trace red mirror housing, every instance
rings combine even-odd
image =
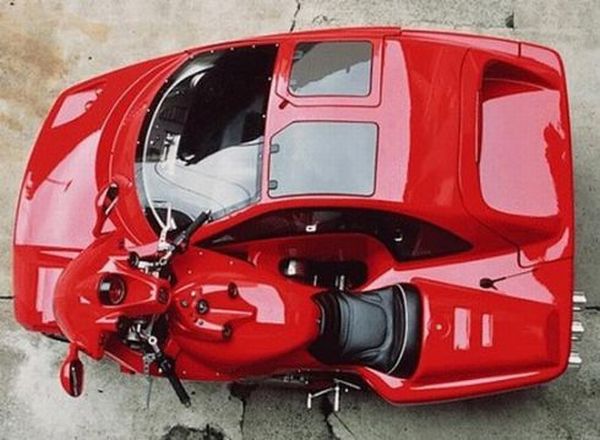
[[[68,353],[62,364],[60,371],[60,378],[62,386],[67,393],[73,397],[77,397],[80,396],[83,390],[84,370],[83,365],[78,356],[78,349],[74,344],[70,344]]]

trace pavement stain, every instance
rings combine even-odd
[[[66,73],[68,69],[57,45],[53,41],[49,34],[33,37],[14,29],[12,22],[4,15],[0,20],[0,35],[4,35],[0,42],[0,69],[3,73],[0,77],[0,99],[7,101],[10,107],[17,106],[23,111],[31,116],[41,118],[47,113],[50,101],[52,97],[48,92],[48,88],[53,88],[58,78]]]
[[[163,436],[161,440],[226,440],[228,439],[220,428],[208,424],[203,428],[199,429],[181,425],[177,425],[170,428],[168,432]]]
[[[0,125],[3,125],[14,132],[18,132],[22,131],[24,127],[22,123],[16,118],[11,116],[10,113],[0,112]]]
[[[1,55],[0,60],[0,100],[6,101],[11,112],[0,112],[0,123],[6,124],[10,130],[18,131],[22,129],[24,122],[14,117],[15,111],[12,107],[17,106],[21,113],[37,119],[45,116],[59,89],[63,87],[62,78],[69,76],[71,62],[63,51],[57,35],[61,28],[75,30],[84,35],[91,44],[101,44],[107,41],[110,29],[108,25],[90,20],[75,14],[65,11],[58,5],[54,14],[48,15],[38,8],[23,5],[17,14],[17,7],[13,8],[7,13],[0,13],[0,51]],[[35,29],[31,28],[33,22],[38,24]],[[16,17],[20,22],[14,22]]]
[[[98,22],[85,19],[78,15],[67,13],[62,15],[62,21],[64,26],[70,26],[79,30],[96,43],[103,43],[107,41],[109,36],[110,28],[108,25]]]

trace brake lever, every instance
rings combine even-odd
[[[161,230],[159,237],[157,248],[158,252],[170,249],[170,245],[167,240],[167,236],[168,232],[176,227],[173,222],[172,215],[172,207],[170,203],[167,206],[167,210],[165,222]]]

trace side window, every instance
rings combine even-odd
[[[371,43],[363,41],[325,42],[299,43],[295,49],[289,84],[290,93],[299,96],[368,96],[371,88],[371,74],[373,49]]]
[[[271,147],[269,177],[269,196],[274,197],[313,194],[343,194],[367,196],[375,191],[375,177],[377,142],[377,127],[375,123],[357,122],[333,122],[316,121],[312,122],[294,122],[273,137]]]
[[[326,208],[322,209],[302,208],[284,210],[266,214],[247,221],[203,242],[201,246],[212,247],[249,241],[317,234],[346,233],[360,233],[372,236],[386,246],[397,261],[404,261],[422,259],[452,254],[470,249],[470,244],[453,234],[432,224],[414,218],[393,213],[373,210],[344,208],[340,209]]]

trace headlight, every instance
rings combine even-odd
[[[117,305],[122,303],[126,296],[126,286],[125,282],[121,276],[114,274],[109,274],[102,277],[99,284],[98,291],[99,298],[102,304],[109,305]]]

